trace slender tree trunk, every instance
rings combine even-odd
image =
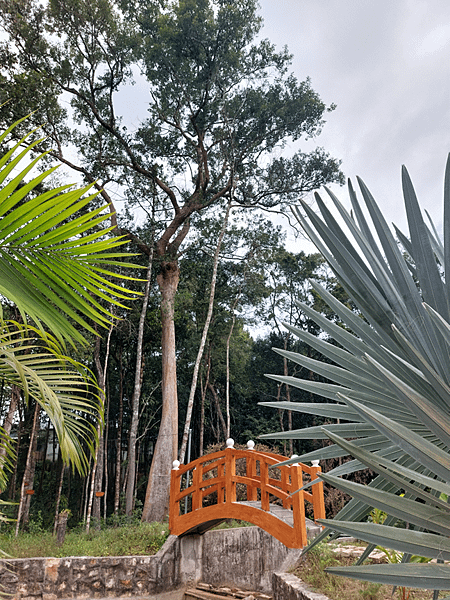
[[[292,432],[292,411],[288,409],[287,413],[288,419],[288,430]],[[290,403],[290,386],[285,383],[286,397],[286,401]],[[285,356],[283,359],[284,367],[284,375],[288,377],[288,362]],[[291,438],[289,441],[289,450],[291,456],[294,453],[293,446],[293,441]],[[287,350],[289,336],[285,336],[284,343],[284,350]]]
[[[61,468],[58,488],[56,501],[55,518],[53,531],[53,535],[56,535],[56,532],[58,523],[59,509],[61,497],[63,482],[65,467],[65,466],[62,460],[61,461]]]
[[[120,352],[119,371],[119,408],[117,428],[116,464],[115,479],[114,515],[118,515],[119,511],[120,497],[121,469],[122,459],[122,437],[123,415],[123,375],[122,352]]]
[[[219,236],[214,256],[208,308],[207,315],[203,329],[201,340],[194,367],[193,375],[188,403],[183,436],[179,458],[180,463],[183,464],[184,462],[188,438],[197,383],[199,370],[202,358],[213,311],[218,265],[222,243],[225,233],[231,208],[231,198],[228,202],[221,230]]]
[[[153,256],[153,246],[149,256],[147,275],[147,279],[140,317],[138,331],[134,388],[131,409],[131,421],[129,433],[128,458],[129,464],[129,471],[128,484],[126,490],[126,514],[131,515],[133,510],[136,473],[136,452],[137,436],[139,421],[139,407],[143,375],[143,348],[144,328],[149,298],[151,281]]]
[[[42,492],[44,478],[46,470],[46,460],[49,441],[50,435],[51,422],[49,418],[47,426],[46,435],[44,445],[44,454],[42,463],[42,467],[40,477],[38,489],[39,496]]]
[[[227,438],[227,429],[226,425],[220,405],[219,397],[218,396],[216,390],[215,390],[213,385],[209,382],[208,383],[208,389],[210,390],[213,397],[219,419],[225,439]]]
[[[91,519],[92,516],[100,520],[100,497],[95,497],[94,503],[94,491],[101,491],[103,479],[104,449],[104,438],[100,421],[97,426],[97,433],[99,440],[95,453],[91,479],[87,509],[86,522],[86,531],[89,532]],[[109,329],[107,338],[105,359],[103,366],[100,360],[100,345],[101,339],[97,338],[95,343],[94,360],[98,376],[98,383],[100,390],[100,395],[104,406],[106,402],[105,383],[106,385],[106,373],[108,365],[111,335],[114,327],[114,323],[112,323]]]
[[[18,434],[16,448],[16,454],[14,463],[14,467],[10,485],[9,487],[8,496],[10,500],[14,499],[16,491],[16,486],[18,467],[18,458],[21,445],[24,423],[23,415],[21,415],[20,406],[19,404],[19,413],[20,417],[18,430]]]
[[[39,427],[40,405],[36,403],[30,438],[29,447],[27,455],[25,471],[22,482],[15,535],[17,537],[19,530],[21,519],[24,523],[28,523],[29,511],[29,507],[31,495],[27,494],[27,490],[33,490],[33,483],[35,470],[36,458],[37,439]]]
[[[176,261],[162,263],[160,273],[157,278],[158,284],[161,292],[162,348],[162,411],[161,422],[150,471],[142,517],[142,521],[162,521],[167,514],[169,506],[170,476],[173,461],[177,457],[178,434],[178,406],[177,395],[174,308],[174,301],[179,279],[179,269]]]
[[[205,410],[205,401],[208,383],[209,382],[210,366],[211,361],[210,358],[210,351],[208,354],[208,364],[205,383],[204,386],[201,379],[201,404],[200,425],[199,448],[199,457],[203,456],[204,448],[204,432]]]
[[[106,522],[107,515],[107,507],[108,485],[109,480],[108,477],[108,448],[109,426],[109,419],[110,397],[109,387],[108,385],[107,404],[107,408],[105,417],[104,440],[104,485],[103,508],[103,517]]]
[[[236,297],[232,307],[232,324],[227,338],[226,345],[226,405],[227,427],[227,439],[230,438],[231,433],[230,414],[230,345],[231,339],[235,324],[236,318],[235,314],[235,310],[241,295],[241,288]]]

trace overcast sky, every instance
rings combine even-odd
[[[346,176],[354,179],[358,174],[370,188],[388,220],[406,229],[401,190],[400,169],[402,164],[406,165],[414,183],[421,207],[427,209],[440,230],[442,218],[443,179],[445,164],[450,147],[450,0],[260,0],[264,26],[263,35],[280,48],[286,44],[293,55],[293,70],[300,81],[309,75],[313,87],[327,104],[336,103],[337,109],[326,117],[327,121],[322,133],[314,143],[323,147],[342,161],[342,168]],[[337,186],[334,190],[340,199],[347,200],[347,191]]]

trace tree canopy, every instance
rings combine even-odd
[[[144,2],[140,0],[0,0],[1,25],[8,38],[1,44],[1,100],[15,99],[0,109],[0,119],[11,119],[17,111],[34,110],[34,118],[48,133],[49,157],[57,158],[94,185],[110,206],[112,225],[135,241],[141,251],[156,258],[161,302],[162,409],[161,430],[153,459],[150,484],[167,477],[177,450],[177,389],[174,314],[174,302],[179,280],[178,256],[197,214],[209,209],[213,211],[230,201],[241,207],[282,208],[323,184],[343,181],[339,162],[320,147],[311,152],[293,151],[287,146],[320,134],[326,113],[335,107],[327,107],[312,87],[309,78],[300,83],[290,71],[292,58],[286,47],[279,52],[269,41],[260,38],[262,24],[256,0],[185,0]],[[152,232],[144,240],[115,213],[115,198],[126,198],[132,208],[139,205],[149,216]],[[161,507],[158,513],[145,512],[148,519],[162,518],[168,499],[168,486],[163,490],[149,491],[145,506]]]

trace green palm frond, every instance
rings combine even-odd
[[[39,403],[54,425],[59,441],[62,459],[81,472],[85,471],[88,465],[86,449],[92,450],[97,436],[96,425],[103,409],[95,380],[82,364],[64,355],[56,339],[48,334],[44,334],[38,329],[12,321],[0,320],[0,378],[10,385],[14,384],[23,390],[26,400],[32,399]]]
[[[0,160],[0,252],[0,294],[16,304],[23,316],[45,325],[59,338],[83,342],[83,336],[76,324],[89,331],[94,332],[90,322],[105,326],[114,315],[101,304],[123,306],[121,302],[137,295],[123,286],[123,282],[132,278],[114,272],[111,267],[124,265],[119,260],[124,255],[116,250],[127,241],[122,238],[110,236],[113,227],[100,227],[110,216],[104,213],[105,206],[88,211],[87,206],[99,193],[90,193],[92,186],[72,190],[68,185],[46,191],[28,199],[55,169],[49,169],[28,181],[27,177],[33,168],[46,154],[40,154],[34,159],[30,156],[41,139],[28,144],[26,138],[11,148]],[[15,155],[25,144],[25,148]]]
[[[341,328],[307,306],[300,306],[328,335],[328,339],[317,338],[288,326],[292,333],[321,352],[332,364],[327,364],[277,349],[281,354],[332,382],[326,383],[274,375],[269,377],[326,398],[327,402],[290,404],[289,409],[340,420],[337,424],[262,436],[266,438],[299,437],[306,439],[328,436],[335,445],[303,455],[302,460],[352,455],[355,459],[322,476],[323,480],[348,492],[353,498],[332,521],[325,521],[326,529],[318,538],[323,539],[333,532],[354,535],[374,546],[385,546],[400,552],[442,559],[450,532],[450,505],[439,497],[450,492],[450,158],[446,170],[444,190],[444,241],[440,240],[435,227],[424,222],[408,172],[402,168],[403,192],[410,233],[406,236],[397,229],[395,238],[367,187],[358,179],[366,211],[362,209],[350,182],[349,191],[353,215],[349,214],[331,191],[327,190],[333,209],[329,208],[316,193],[320,216],[304,203],[294,214],[324,257],[364,318],[351,311],[313,281],[313,287],[347,327]],[[333,571],[351,577],[403,586],[412,584],[431,589],[450,589],[450,567],[439,565],[402,563],[394,565],[357,566]],[[378,474],[368,486],[362,486],[340,477],[368,466]],[[383,526],[363,523],[373,506],[389,514]],[[394,525],[400,521],[409,523],[410,529],[399,529]],[[265,404],[278,407],[278,402]]]
[[[132,278],[124,275],[115,267],[124,267],[123,258],[131,256],[118,251],[125,242],[124,238],[111,236],[112,227],[103,227],[109,215],[103,213],[105,207],[89,209],[89,204],[97,195],[89,186],[78,189],[66,185],[40,192],[54,169],[49,169],[35,176],[31,173],[46,154],[36,154],[40,140],[29,141],[32,132],[14,145],[8,142],[8,136],[19,122],[0,135],[0,144],[8,149],[0,158],[0,296],[4,303],[14,303],[20,311],[23,323],[5,320],[0,306],[0,377],[6,386],[15,385],[21,389],[26,400],[32,399],[40,404],[51,420],[57,433],[63,460],[81,472],[85,472],[97,441],[97,425],[103,414],[99,388],[93,377],[82,364],[65,355],[65,341],[86,343],[82,330],[95,333],[93,325],[108,326],[112,321],[111,305],[123,307],[123,302],[137,295],[124,286]],[[0,428],[0,488],[4,487],[12,452],[11,440]],[[127,262],[126,267],[137,267]]]

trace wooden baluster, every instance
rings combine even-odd
[[[225,453],[225,486],[226,502],[236,502],[236,484],[234,479],[236,474],[236,465],[233,444],[234,446],[234,442],[230,437],[226,442],[227,447]]]
[[[314,520],[317,521],[317,519],[325,519],[324,491],[323,486],[323,481],[312,486],[313,505],[314,515]],[[319,460],[314,460],[316,461],[312,461],[311,474],[311,481],[318,479],[318,473],[321,473],[321,468],[319,465]]]
[[[217,500],[218,504],[221,504],[225,502],[225,491],[224,478],[225,470],[224,472],[225,467],[223,463],[222,464],[218,464],[218,479],[222,481],[218,481]]]
[[[292,498],[292,503],[294,526],[294,537],[297,547],[303,547],[307,545],[307,537],[305,516],[304,491],[297,492],[295,491],[302,487],[303,483],[302,469],[301,464],[297,463],[290,466],[291,472],[291,493],[295,492],[291,498]]]
[[[192,511],[202,508],[202,491],[201,484],[203,480],[203,464],[201,463],[196,466],[193,472],[193,481],[192,485],[193,489],[192,494]]]
[[[268,484],[269,474],[268,464],[265,460],[261,459],[260,462],[261,491],[261,509],[266,511],[270,511],[269,493],[266,488]]]
[[[250,455],[246,459],[246,476],[250,478],[256,478],[256,461],[255,457]],[[249,482],[247,485],[247,501],[257,501],[257,487],[253,483]],[[251,440],[247,442],[247,447],[249,451],[253,451],[255,443]]]
[[[281,467],[281,490],[287,493],[289,492],[289,467]],[[291,499],[289,498],[285,498],[287,499],[283,499],[283,508],[289,509],[287,508],[289,508],[291,504]]]
[[[179,516],[180,512],[179,500],[176,499],[176,498],[180,491],[180,484],[181,480],[179,472],[180,461],[176,460],[173,463],[173,468],[171,472],[170,492],[169,525],[169,530],[173,535],[177,535],[176,526],[176,521]]]

